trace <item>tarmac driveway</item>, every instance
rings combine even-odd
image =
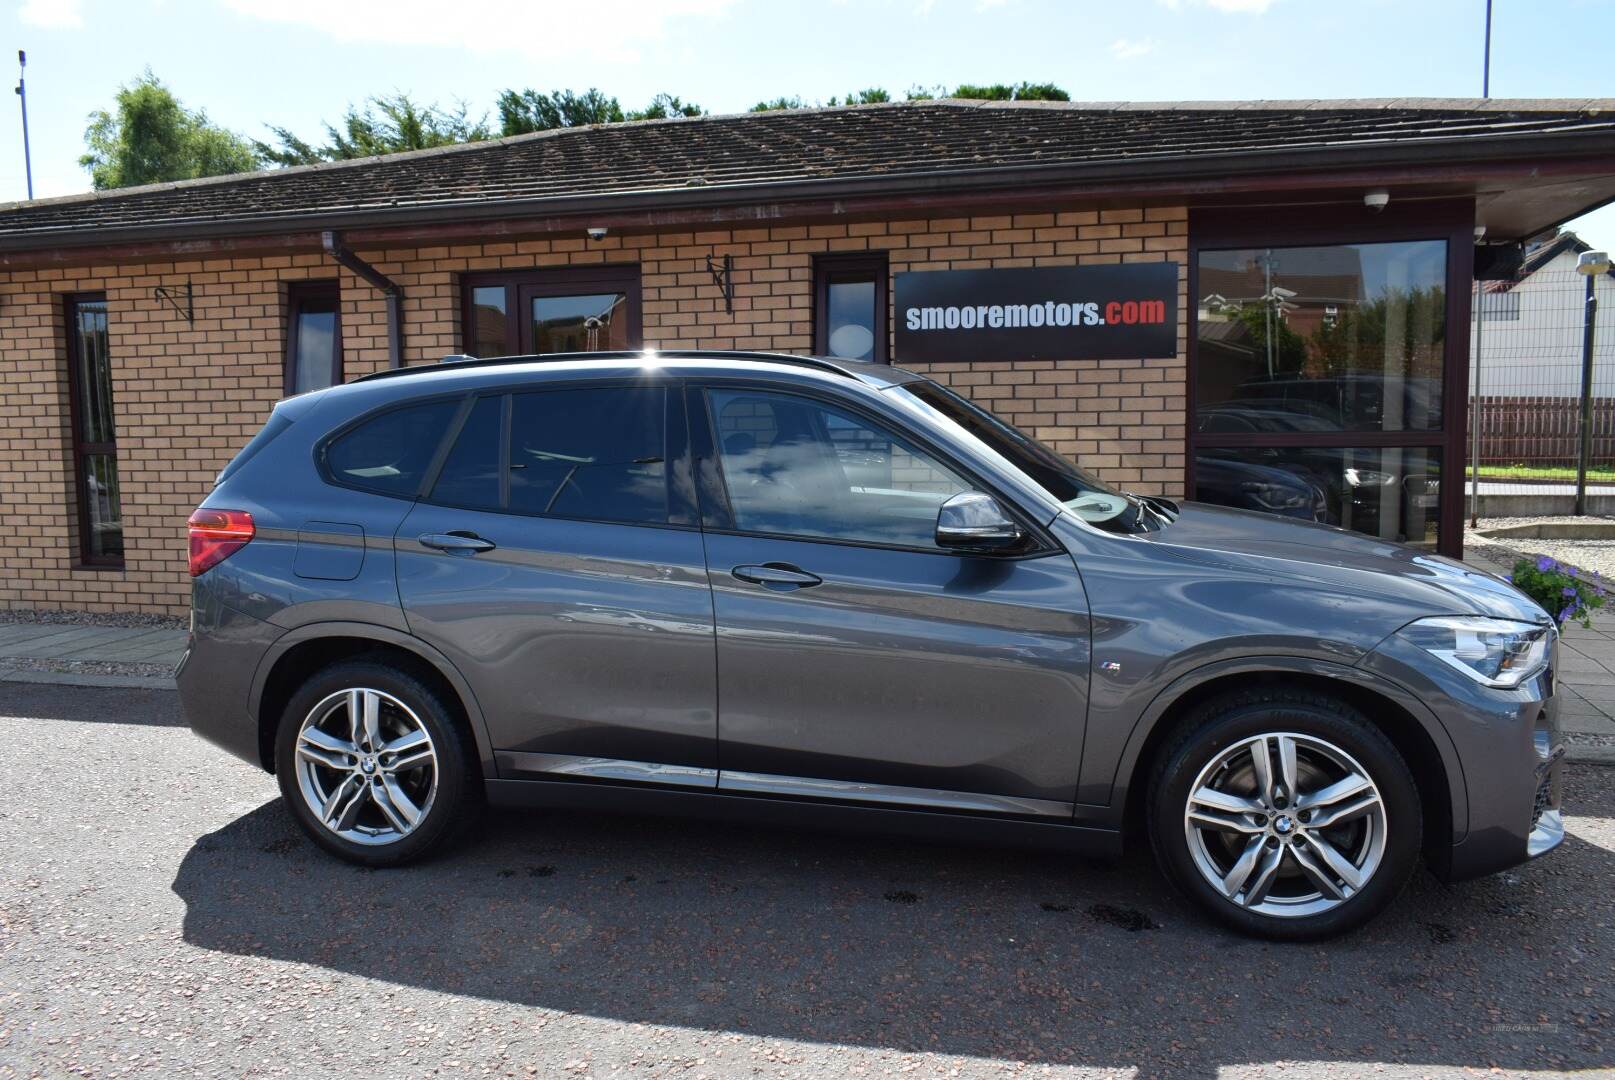
[[[1142,852],[1114,865],[1075,863],[1056,856],[639,818],[530,813],[490,822],[482,842],[413,870],[367,872],[334,862],[305,842],[276,802],[274,781],[212,749],[181,726],[172,692],[0,685],[0,1075],[345,1075],[844,1076],[1175,1075],[1395,1076],[1612,1067],[1615,951],[1615,769],[1577,764],[1567,778],[1570,835],[1559,854],[1510,874],[1448,888],[1423,875],[1384,919],[1342,942],[1300,947],[1254,943],[1211,926],[1171,893]]]

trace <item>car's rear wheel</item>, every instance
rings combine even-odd
[[[1415,864],[1422,837],[1422,816],[1414,779],[1392,743],[1355,708],[1333,697],[1297,689],[1273,688],[1221,698],[1197,708],[1161,759],[1149,797],[1150,833],[1157,857],[1168,876],[1216,918],[1242,931],[1272,938],[1309,939],[1330,936],[1357,927],[1387,906],[1404,887]]]
[[[284,798],[298,823],[323,848],[347,860],[367,866],[396,865],[419,857],[443,841],[475,806],[478,794],[472,769],[474,760],[457,716],[440,694],[413,674],[382,662],[364,659],[339,663],[316,674],[291,698],[282,717],[276,744],[276,771]]]

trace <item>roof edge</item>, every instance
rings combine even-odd
[[[446,146],[300,165],[0,203],[0,214],[35,207],[89,204],[159,192],[247,183],[279,177],[350,169],[443,156],[489,152],[499,148],[591,131],[636,129],[642,127],[698,124],[746,119],[761,123],[788,116],[938,107],[1106,112],[1271,111],[1382,111],[1405,109],[1437,111],[1584,113],[1615,112],[1615,98],[1404,98],[1356,99],[1279,99],[1164,101],[1000,101],[946,98],[755,112],[750,111],[567,127]]]

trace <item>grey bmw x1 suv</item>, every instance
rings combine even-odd
[[[1562,840],[1554,671],[1558,637],[1549,616],[1510,585],[1442,557],[1322,525],[1118,492],[942,385],[894,367],[759,353],[617,353],[457,362],[384,373],[281,402],[190,520],[193,632],[178,678],[189,723],[203,737],[276,775],[292,816],[327,851],[370,867],[401,863],[441,847],[487,803],[731,815],[1111,854],[1147,836],[1167,876],[1212,914],[1242,931],[1282,938],[1325,937],[1362,923],[1396,897],[1420,858],[1448,880],[1492,872],[1549,851]]]

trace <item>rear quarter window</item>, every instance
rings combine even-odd
[[[324,465],[330,479],[340,484],[385,495],[414,499],[449,425],[460,405],[460,399],[441,399],[421,404],[398,407],[368,418],[330,441],[323,452]]]

